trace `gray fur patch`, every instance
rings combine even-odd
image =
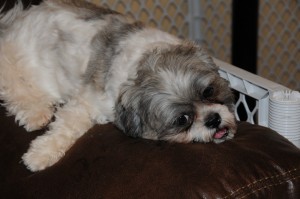
[[[2,24],[0,24],[0,38],[4,32],[6,28],[6,26]]]
[[[91,45],[92,50],[92,54],[88,64],[87,70],[84,76],[85,83],[92,83],[99,87],[104,87],[104,83],[107,79],[109,74],[108,73],[112,63],[112,59],[119,54],[121,50],[119,46],[120,41],[124,40],[127,36],[136,32],[143,29],[144,25],[140,22],[129,23],[127,20],[122,17],[113,15],[106,17],[109,22],[104,29],[98,32],[93,39]]]

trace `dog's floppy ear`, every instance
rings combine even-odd
[[[116,117],[115,122],[116,126],[122,130],[126,135],[134,137],[140,137],[142,136],[143,128],[141,119],[137,111],[137,109],[130,106],[128,107],[126,107],[120,103],[119,102],[116,106]]]

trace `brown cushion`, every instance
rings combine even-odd
[[[110,198],[233,198],[300,198],[300,150],[284,138],[275,132],[263,127],[253,125],[243,122],[239,124],[237,135],[234,139],[217,145],[212,143],[206,144],[197,143],[193,144],[172,144],[164,142],[130,138],[124,135],[112,125],[95,126],[86,134],[68,151],[63,159],[53,166],[43,171],[35,173],[30,173],[20,161],[22,155],[28,148],[30,141],[43,132],[27,133],[24,129],[15,125],[13,117],[6,117],[4,110],[1,106],[0,115],[0,198]]]

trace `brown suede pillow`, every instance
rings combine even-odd
[[[300,150],[280,135],[269,129],[244,122],[239,124],[238,131],[234,139],[220,144],[209,143],[179,144],[130,138],[124,135],[112,125],[95,126],[76,143],[57,164],[41,172],[32,173],[25,168],[21,161],[21,156],[28,148],[30,141],[43,132],[43,131],[27,133],[23,128],[16,125],[13,117],[6,117],[4,110],[1,106],[0,115],[0,198],[81,198],[85,199],[98,198],[190,198],[300,198]]]

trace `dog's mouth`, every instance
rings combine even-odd
[[[229,129],[225,127],[223,128],[217,129],[213,136],[214,139],[221,139],[227,137],[229,133],[228,130]]]

